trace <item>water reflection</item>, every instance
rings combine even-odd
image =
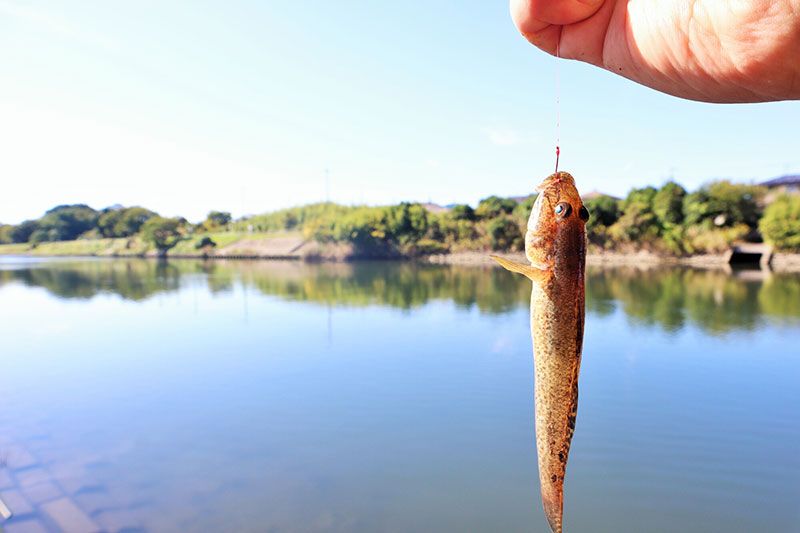
[[[291,262],[153,261],[147,260],[100,260],[96,261],[67,261],[11,265],[0,271],[0,284],[21,283],[30,287],[42,287],[58,297],[85,299],[108,293],[133,301],[141,301],[159,293],[176,291],[190,279],[202,279],[212,294],[231,292],[238,282],[263,294],[290,300],[340,306],[386,306],[408,310],[417,308],[435,300],[449,301],[464,309],[476,308],[485,314],[497,314],[528,306],[529,284],[498,269],[425,265],[409,263],[370,263],[309,265]],[[691,323],[710,333],[724,333],[734,330],[753,330],[765,319],[796,319],[800,317],[800,276],[788,274],[740,275],[720,271],[677,268],[590,268],[587,274],[586,304],[588,313],[605,317],[620,307],[632,325],[657,327],[674,333]]]
[[[539,508],[532,408],[532,357],[527,323],[530,283],[500,270],[393,263],[303,265],[298,263],[113,260],[0,260],[0,460],[0,495],[18,514],[0,527],[56,532],[50,514],[71,505],[103,531],[547,531]],[[590,269],[587,287],[587,332],[582,369],[581,413],[571,451],[566,524],[567,531],[615,532],[797,531],[800,425],[797,349],[800,337],[800,276],[690,270]]]

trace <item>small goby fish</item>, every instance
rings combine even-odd
[[[537,189],[539,193],[529,218],[525,240],[525,249],[530,265],[517,263],[497,256],[491,257],[508,270],[523,274],[533,281],[531,301],[531,331],[534,345],[536,437],[542,501],[544,510],[552,531],[562,533],[563,489],[565,471],[576,419],[578,395],[578,382],[584,327],[585,224],[590,214],[583,205],[572,176],[565,172],[558,172],[548,177]]]

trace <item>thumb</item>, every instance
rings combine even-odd
[[[510,7],[512,18],[519,31],[533,44],[551,53],[555,53],[555,47],[560,31],[560,26],[578,23],[594,15],[603,4],[604,0],[511,0]]]

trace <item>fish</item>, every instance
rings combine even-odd
[[[534,356],[535,427],[542,505],[551,530],[555,533],[563,533],[563,488],[567,462],[576,421],[578,400],[578,382],[584,334],[585,299],[585,262],[586,244],[585,225],[590,216],[576,188],[574,179],[568,172],[556,172],[545,179],[537,189],[539,193],[532,208],[525,237],[525,254],[530,264],[524,264],[494,255],[490,256],[507,270],[524,275],[532,281],[530,322]]]

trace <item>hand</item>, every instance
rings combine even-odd
[[[585,61],[660,91],[684,98],[709,102],[749,102],[800,99],[800,0],[511,0],[512,17],[520,32],[533,44],[551,54],[559,53],[560,57]]]

